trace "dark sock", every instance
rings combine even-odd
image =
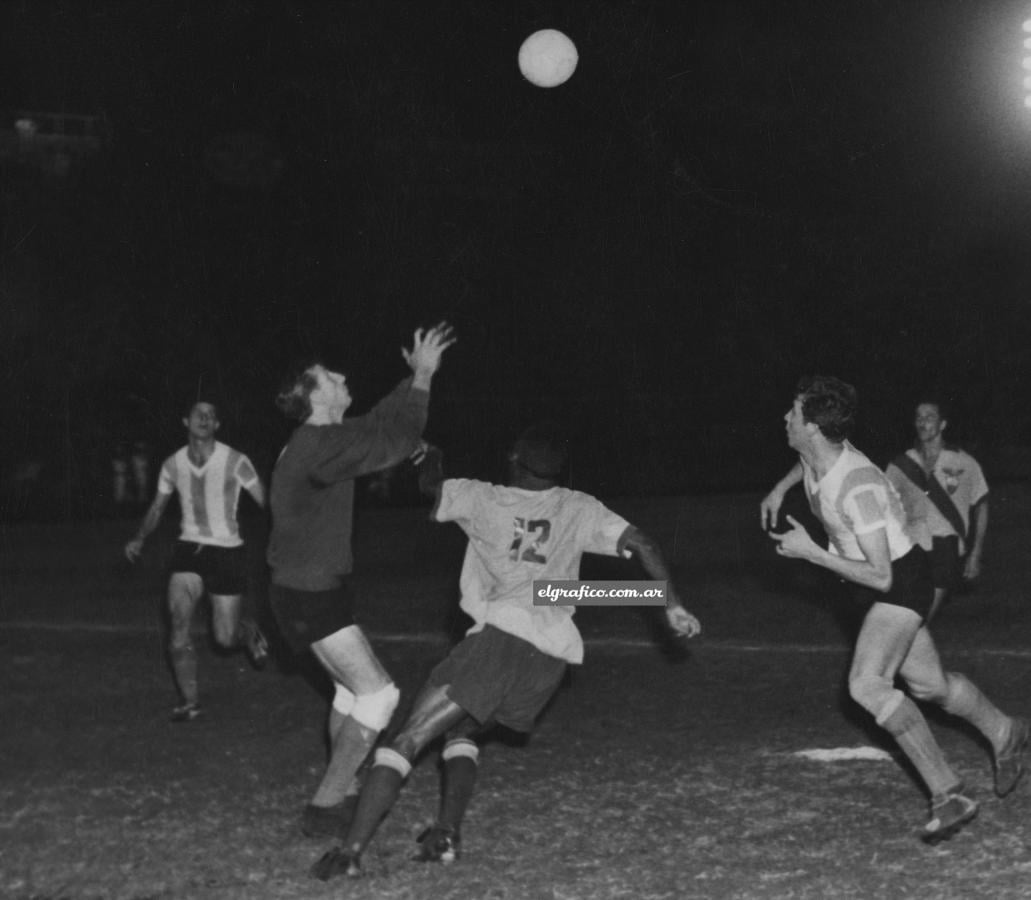
[[[444,786],[438,822],[441,826],[458,829],[474,792],[478,770],[478,765],[476,761],[467,756],[457,756],[445,761],[443,777]]]
[[[345,849],[359,855],[368,845],[383,819],[395,803],[399,795],[403,781],[401,773],[391,766],[381,765],[374,765],[369,772],[362,790],[355,813],[344,844]]]

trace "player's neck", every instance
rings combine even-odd
[[[344,410],[325,406],[313,406],[311,414],[306,420],[304,424],[316,426],[322,426],[341,423],[344,415]]]
[[[813,471],[818,479],[822,479],[833,467],[844,451],[844,443],[832,443],[821,436],[800,451],[800,455]]]
[[[944,441],[943,436],[939,435],[927,441],[918,442],[918,451],[925,464],[930,467],[934,465],[944,447]]]
[[[545,491],[555,486],[555,482],[551,480],[543,479],[521,471],[517,471],[509,480],[509,486],[521,489],[535,491]]]
[[[188,454],[191,461],[196,465],[203,465],[210,457],[215,447],[216,442],[214,438],[195,438],[191,436],[188,441]]]

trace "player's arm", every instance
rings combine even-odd
[[[266,507],[267,499],[266,490],[259,477],[247,487],[245,489],[259,508],[263,509]]]
[[[988,526],[989,510],[989,504],[986,496],[971,509],[971,527],[972,539],[971,548],[965,560],[963,576],[967,581],[975,579],[981,574],[981,560],[984,542]]]
[[[124,551],[127,558],[131,561],[135,561],[140,555],[146,539],[157,527],[172,494],[165,493],[158,491],[155,496],[143,519],[136,535],[125,546]]]
[[[777,553],[788,558],[802,559],[827,569],[847,580],[886,593],[892,585],[892,569],[886,529],[882,527],[870,532],[856,535],[857,542],[864,556],[864,560],[850,560],[832,553],[817,544],[802,525],[790,515],[786,517],[791,529],[780,534],[771,533],[771,537],[777,544]]]
[[[760,505],[761,521],[761,527],[767,531],[776,527],[781,507],[786,494],[791,488],[800,483],[803,477],[802,465],[799,460],[762,500]]]
[[[266,489],[260,477],[256,476],[252,482],[244,488],[258,507],[265,510],[267,502],[267,494]]]
[[[445,321],[427,330],[417,329],[413,336],[412,350],[402,348],[402,354],[413,374],[363,416],[347,419],[335,438],[323,442],[325,457],[314,466],[312,475],[316,481],[328,484],[369,474],[393,467],[405,461],[417,447],[426,423],[431,382],[440,365],[444,351],[456,341],[453,330]]]
[[[681,635],[691,637],[699,633],[701,629],[698,619],[685,609],[676,591],[669,568],[658,544],[649,536],[634,526],[629,526],[620,539],[620,546],[638,560],[644,570],[652,580],[666,582],[667,597],[665,611],[668,622],[672,630]]]

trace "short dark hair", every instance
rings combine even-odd
[[[916,402],[913,406],[914,413],[920,405],[931,405],[937,408],[940,419],[949,421],[951,410],[948,402],[939,396],[934,394],[919,394]]]
[[[183,407],[183,418],[189,418],[195,407],[201,404],[211,405],[215,412],[217,418],[220,413],[220,404],[210,397],[201,395],[188,400]]]
[[[276,406],[289,418],[302,422],[308,419],[312,412],[310,395],[317,385],[317,380],[312,372],[313,368],[322,364],[318,359],[308,359],[295,362],[282,381],[276,397]]]
[[[548,423],[540,423],[531,426],[523,431],[512,445],[510,459],[515,466],[540,479],[553,481],[559,478],[567,462],[569,454],[568,442],[556,427]]]
[[[835,443],[840,443],[849,437],[854,427],[858,395],[856,389],[851,385],[833,376],[812,375],[799,380],[795,395],[802,403],[803,421],[816,424],[825,438]]]

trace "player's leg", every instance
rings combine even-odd
[[[932,547],[929,553],[931,574],[934,587],[934,593],[931,607],[924,619],[925,626],[929,626],[961,583],[963,567],[958,536],[933,537]]]
[[[355,775],[371,749],[379,733],[388,725],[399,699],[399,692],[359,627],[353,624],[313,643],[311,650],[335,683],[335,691],[329,726],[331,745],[330,761],[311,803],[315,807],[333,807],[343,803],[348,795],[353,793]]]
[[[212,606],[212,631],[214,640],[217,645],[225,649],[235,649],[241,646],[240,633],[242,598],[240,594],[225,594],[208,591]]]
[[[474,794],[478,775],[480,750],[474,736],[484,728],[472,718],[467,718],[450,731],[441,755],[442,771],[442,785],[440,805],[436,822],[419,837],[419,851],[416,857],[417,861],[451,863],[459,858],[461,844],[461,828],[465,813]]]
[[[376,751],[373,764],[363,786],[354,816],[342,845],[324,854],[313,866],[312,875],[325,881],[337,875],[356,877],[362,874],[360,857],[382,821],[398,798],[403,782],[411,771],[413,761],[429,742],[446,732],[468,716],[467,712],[448,698],[446,686],[434,684],[431,680],[419,694],[408,718],[397,737],[387,746]]]
[[[944,671],[933,639],[926,628],[922,628],[917,634],[899,673],[913,697],[937,704],[948,712],[966,720],[981,732],[992,746],[995,763],[995,788],[999,796],[1005,796],[1013,791],[1024,772],[1023,758],[1031,730],[1027,721],[1004,714],[962,673]]]
[[[269,652],[267,640],[254,620],[242,614],[243,606],[243,597],[239,594],[221,594],[209,593],[212,605],[212,622],[214,639],[219,646],[227,650],[243,649],[254,668],[261,670],[268,660]]]
[[[948,764],[924,717],[915,703],[894,685],[895,677],[903,665],[922,626],[921,616],[913,610],[887,603],[874,603],[865,618],[858,639],[849,678],[849,690],[853,699],[871,713],[878,724],[891,734],[926,784],[934,804],[962,793],[962,783]],[[933,815],[927,831],[937,831]]]
[[[214,637],[217,644],[226,649],[243,648],[252,664],[256,669],[262,669],[268,660],[269,650],[268,643],[254,619],[243,612],[247,581],[245,549],[241,546],[233,548],[205,547],[208,568],[205,581],[212,604]]]
[[[191,625],[196,606],[203,594],[203,582],[200,575],[190,572],[172,572],[168,587],[168,601],[170,620],[169,654],[174,677],[182,702],[173,710],[172,721],[189,721],[200,715],[196,651],[192,640]]]
[[[456,665],[449,671],[441,666],[434,672],[438,682],[446,684],[448,695],[471,715],[450,729],[443,753],[443,788],[437,821],[420,839],[419,861],[451,862],[459,857],[462,821],[475,789],[479,760],[477,733],[497,722],[514,731],[530,733],[536,719],[558,689],[566,670],[566,663],[539,650],[527,641],[488,627],[476,637],[466,639],[453,655],[463,657],[464,665]]]

